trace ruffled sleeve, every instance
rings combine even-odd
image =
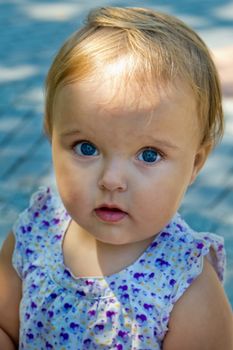
[[[181,217],[178,214],[170,224],[167,231],[162,233],[160,236],[163,240],[163,244],[161,245],[160,256],[157,260],[162,261],[164,266],[159,282],[161,286],[162,295],[161,299],[162,301],[161,317],[163,321],[161,323],[161,334],[164,335],[168,329],[168,324],[171,312],[175,304],[182,296],[198,276],[202,273],[204,264],[204,259],[207,258],[213,266],[221,282],[223,282],[226,262],[226,256],[224,246],[224,239],[217,235],[210,233],[200,233],[193,231]],[[166,240],[162,237],[166,235]]]
[[[223,282],[224,280],[225,267],[226,263],[226,258],[224,246],[224,242],[223,238],[211,233],[199,233],[193,232],[186,247],[185,251],[182,252],[183,254],[182,258],[183,264],[180,265],[183,271],[177,280],[177,284],[173,291],[171,299],[173,305],[183,295],[186,290],[198,276],[202,273],[204,264],[204,258],[206,257],[210,262],[214,268],[218,276],[220,281]]]
[[[12,263],[20,278],[23,279],[28,270],[32,269],[38,261],[39,256],[42,261],[43,259],[43,251],[46,245],[47,234],[50,224],[51,211],[54,211],[53,197],[49,188],[41,187],[37,192],[33,194],[30,200],[29,207],[20,214],[13,227],[13,232],[15,239],[15,246],[12,259]]]

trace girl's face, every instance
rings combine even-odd
[[[115,92],[117,76],[103,73],[101,77],[89,81],[73,83],[63,88],[57,95],[54,113],[52,143],[53,159],[58,188],[65,207],[75,223],[76,229],[90,234],[100,241],[111,244],[122,244],[145,241],[153,237],[168,223],[179,207],[183,196],[188,186],[193,180],[204,162],[208,152],[207,147],[200,147],[200,133],[194,97],[181,83],[168,89],[157,89],[155,84],[153,100],[136,88],[133,83]]]

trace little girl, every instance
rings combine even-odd
[[[223,125],[220,88],[216,70],[205,44],[191,29],[174,17],[139,8],[109,8],[92,10],[85,26],[68,39],[57,55],[48,74],[46,96],[45,129],[51,143],[58,193],[52,192],[50,188],[42,188],[32,196],[29,207],[20,215],[2,249],[0,260],[0,349],[53,350],[71,349],[76,350],[94,349],[139,350],[233,350],[231,310],[220,282],[223,278],[225,260],[223,239],[211,233],[197,233],[188,226],[177,212],[187,188],[195,179],[210,151],[222,135]]]

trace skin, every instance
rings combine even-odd
[[[153,101],[131,82],[124,87],[118,85],[118,79],[124,79],[124,66],[120,75],[120,68],[109,65],[98,77],[66,86],[57,93],[54,111],[53,130],[51,140],[54,166],[59,192],[66,208],[72,218],[64,239],[63,250],[65,263],[76,276],[108,275],[116,272],[135,261],[150,243],[158,232],[168,223],[179,207],[186,189],[194,180],[205,161],[210,149],[210,145],[200,145],[200,131],[194,98],[186,85],[180,82],[165,89],[153,84],[154,96]],[[168,350],[232,350],[232,318],[230,308],[223,290],[211,265],[205,260],[203,271],[173,308],[167,335],[164,340],[163,349]],[[18,309],[21,296],[21,282],[10,263],[14,244],[14,239],[12,233],[5,242],[0,257],[0,327],[17,345],[19,324]],[[105,222],[96,215],[95,209],[104,204],[115,204],[127,213],[122,220],[115,222]],[[87,156],[80,153],[81,141],[89,142],[96,147],[94,155]],[[141,155],[149,147],[157,157],[155,162],[148,164]],[[187,317],[191,318],[193,322],[187,322]]]
[[[0,255],[0,342],[2,349],[6,350],[10,350],[15,349],[19,339],[19,304],[21,299],[22,289],[21,281],[19,277],[13,267],[11,261],[12,256],[14,248],[14,238],[12,234],[10,234],[4,243],[1,250]]]
[[[57,95],[54,113],[52,140],[52,149],[54,166],[59,192],[66,208],[73,220],[64,239],[64,260],[76,275],[106,275],[120,270],[134,261],[175,214],[188,187],[193,181],[204,162],[209,151],[209,145],[200,146],[200,134],[195,102],[187,87],[185,89],[174,86],[163,89],[155,84],[152,88],[155,92],[152,100],[132,83],[122,87],[118,87],[114,67],[109,67],[105,76],[98,79],[91,79],[66,86]],[[122,221],[111,224],[101,221],[95,214],[95,209],[106,203],[118,206],[128,214]],[[92,156],[79,155],[77,151],[84,140],[95,146],[96,154]],[[149,147],[157,154],[157,160],[151,164],[141,160],[142,152]],[[89,256],[88,262],[83,263],[87,251]],[[117,85],[117,94],[112,92]]]

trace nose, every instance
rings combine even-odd
[[[107,190],[111,192],[117,191],[119,192],[123,192],[127,190],[126,169],[122,162],[111,161],[106,164],[102,172],[98,182],[99,188],[102,190]]]

